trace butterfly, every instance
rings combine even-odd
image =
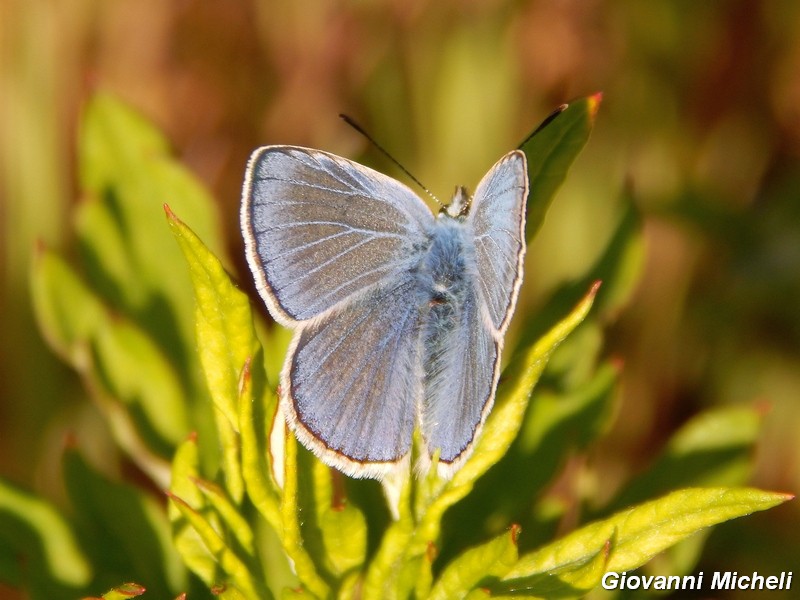
[[[260,294],[274,320],[295,331],[280,376],[280,407],[297,438],[324,462],[353,477],[381,478],[408,464],[415,427],[420,432],[422,469],[438,454],[439,475],[450,478],[470,454],[492,406],[499,377],[503,339],[514,309],[522,280],[525,249],[525,207],[528,190],[526,155],[517,149],[505,155],[483,177],[471,198],[464,187],[457,188],[452,201],[435,216],[418,196],[401,182],[350,160],[322,151],[283,144],[258,148],[250,158],[246,171],[240,217],[247,259]]]

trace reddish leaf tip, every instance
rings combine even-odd
[[[603,98],[603,93],[604,92],[600,91],[588,97],[588,106],[590,117],[594,119],[598,111]]]
[[[426,557],[430,563],[433,563],[436,559],[438,555],[438,549],[433,542],[429,541],[427,544],[426,553]]]
[[[72,431],[68,431],[65,435],[63,444],[64,450],[69,451],[77,449],[78,444],[76,434]]]
[[[169,499],[178,504],[183,505],[189,508],[191,508],[189,504],[184,500],[169,490],[166,490],[165,493]]]
[[[760,417],[764,417],[773,411],[773,404],[770,400],[762,399],[755,402],[754,409]]]
[[[239,396],[242,396],[247,388],[250,386],[251,378],[251,373],[252,357],[248,356],[245,360],[244,364],[240,373],[238,384],[238,392]]]
[[[146,592],[146,588],[140,584],[132,583],[126,583],[114,589],[115,591],[127,597],[134,597],[139,596]]]
[[[522,530],[521,526],[515,523],[510,526],[510,534],[512,543],[516,546],[518,543],[519,536]]]
[[[610,358],[610,362],[611,366],[617,373],[621,373],[624,369],[625,361],[623,357],[615,355]]]

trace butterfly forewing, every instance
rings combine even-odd
[[[413,257],[416,248],[425,243],[425,231],[434,222],[430,211],[415,194],[402,184],[382,174],[340,157],[320,151],[288,146],[267,146],[256,151],[251,158],[243,195],[242,222],[248,259],[261,294],[274,316],[286,324],[315,317],[348,298],[398,272],[408,269],[409,257]]]
[[[478,286],[492,323],[496,329],[503,332],[513,311],[522,277],[522,268],[525,248],[524,233],[528,181],[525,155],[520,151],[513,151],[496,163],[479,184],[475,192],[469,217],[473,227]]]

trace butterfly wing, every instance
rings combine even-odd
[[[471,286],[453,306],[439,305],[435,307],[424,338],[425,395],[423,405],[421,424],[422,433],[430,455],[439,450],[439,472],[445,476],[453,473],[469,453],[481,424],[490,409],[499,372],[500,342],[486,325],[481,313],[479,297]]]
[[[275,319],[296,330],[281,376],[281,405],[286,418],[303,443],[326,462],[350,474],[380,478],[409,453],[421,383],[419,348],[418,283],[413,272],[424,251],[435,219],[417,196],[397,181],[351,161],[324,152],[289,146],[270,146],[254,151],[247,170],[241,216],[248,260],[259,290]]]
[[[419,294],[417,280],[410,273],[385,286],[381,285],[345,306],[343,310],[333,310],[301,326],[294,339],[282,375],[282,408],[301,441],[325,462],[353,476],[381,478],[408,455],[416,416],[416,403],[421,393],[422,381],[419,348]]]
[[[268,146],[256,150],[251,157],[244,186],[241,219],[247,257],[261,295],[275,319],[287,326],[312,318],[397,273],[408,270],[426,240],[425,232],[433,223],[433,215],[420,199],[404,185],[380,173],[346,159],[320,151],[290,146]]]
[[[528,191],[527,167],[524,153],[516,149],[500,159],[490,170],[477,187],[468,219],[471,223],[474,235],[478,288],[493,327],[502,334],[506,329],[515,305],[522,279],[525,244],[525,210]]]
[[[479,184],[462,235],[463,259],[466,265],[464,287],[453,287],[450,302],[432,305],[424,336],[425,394],[422,413],[422,433],[430,455],[439,450],[439,471],[446,476],[452,474],[468,456],[481,427],[492,406],[500,371],[500,359],[504,334],[516,300],[521,282],[525,245],[524,240],[525,204],[527,196],[527,173],[524,153],[513,151],[497,162]]]

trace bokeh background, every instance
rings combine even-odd
[[[341,111],[352,115],[438,196],[447,199],[455,183],[474,185],[496,158],[517,145],[558,104],[602,90],[603,99],[591,139],[573,167],[528,255],[522,307],[531,312],[557,287],[584,272],[602,250],[618,218],[620,196],[631,194],[644,219],[644,256],[636,289],[626,308],[607,326],[606,352],[624,363],[616,425],[588,458],[602,475],[598,501],[611,497],[621,483],[645,467],[679,425],[709,406],[759,405],[765,417],[750,484],[788,492],[800,490],[800,78],[800,3],[789,0],[670,1],[578,0],[499,1],[343,0],[201,2],[197,0],[4,0],[0,5],[0,292],[0,474],[59,502],[64,495],[58,471],[65,437],[76,434],[91,441],[95,457],[110,471],[126,471],[104,424],[76,376],[47,349],[33,318],[29,288],[30,261],[37,242],[72,253],[71,210],[80,197],[75,172],[75,135],[83,104],[94,90],[111,91],[155,121],[171,141],[178,157],[213,192],[234,273],[245,288],[250,286],[237,225],[240,187],[247,155],[266,142],[306,145],[361,159],[401,179],[400,174],[336,117]],[[700,568],[754,570],[774,553],[772,568],[790,570],[789,557],[798,555],[800,511],[794,504],[720,527],[711,538]],[[1,586],[0,597],[17,597]]]

